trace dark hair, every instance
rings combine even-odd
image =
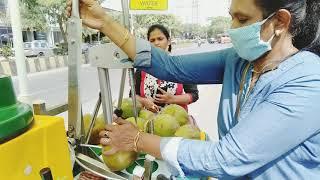
[[[256,4],[262,9],[264,17],[268,17],[271,14],[281,9],[285,9],[289,11],[292,17],[291,22],[290,28],[289,30],[293,37],[293,42],[294,46],[300,50],[302,49],[310,51],[315,53],[319,55],[320,51],[320,4],[319,0],[256,0]]]
[[[149,40],[151,32],[152,32],[157,29],[158,29],[165,35],[168,40],[170,39],[170,34],[167,28],[162,25],[158,24],[153,24],[155,25],[150,26],[147,33],[147,39]],[[170,53],[172,49],[172,45],[170,43],[168,50]]]

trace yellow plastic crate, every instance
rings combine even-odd
[[[63,118],[47,116],[35,116],[34,123],[29,130],[13,139],[10,140],[0,145],[0,179],[5,180],[41,180],[42,178],[40,172],[50,169],[52,176],[54,180],[69,180],[73,179],[72,168],[64,124]]]

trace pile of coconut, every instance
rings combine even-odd
[[[189,122],[189,117],[188,113],[184,108],[179,105],[173,104],[165,106],[160,112],[156,113],[143,109],[141,104],[137,101],[137,111],[139,115],[136,122],[134,116],[133,103],[131,98],[123,99],[121,107],[122,113],[122,118],[132,123],[139,128],[140,131],[148,133],[150,132],[150,123],[153,124],[153,130],[154,134],[163,137],[181,137],[189,139],[200,139],[200,132],[199,128]],[[128,167],[135,161],[137,157],[137,153],[133,152],[119,152],[111,156],[103,156],[104,161],[107,166],[113,171],[120,171]],[[100,141],[99,136],[100,131],[104,130],[105,126],[105,121],[102,114],[97,117],[97,118],[90,137],[89,143],[92,144],[98,145]],[[84,122],[85,130],[86,133],[89,128],[90,122],[92,115],[86,113],[83,118]],[[111,147],[104,147],[105,150],[109,150]]]

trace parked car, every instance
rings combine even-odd
[[[208,43],[212,44],[217,43],[217,40],[214,38],[208,38],[208,41],[207,39]]]
[[[29,42],[25,42],[24,45],[24,50],[25,56],[29,57],[34,56],[49,56],[53,55],[53,48],[49,46],[49,43],[47,41],[43,40],[34,40],[36,41]]]

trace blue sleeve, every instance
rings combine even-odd
[[[191,175],[216,177],[220,178],[231,177],[240,177],[248,174],[287,153],[320,131],[319,115],[320,109],[320,75],[307,75],[290,81],[270,94],[265,101],[255,107],[250,114],[246,118],[240,119],[238,124],[224,137],[218,143],[183,140],[180,142],[178,150],[177,157],[180,167],[186,176]]]
[[[225,66],[225,61],[229,52],[232,50],[228,49],[219,51],[202,53],[185,55],[179,56],[171,56],[167,53],[159,48],[150,45],[150,43],[146,41],[137,39],[136,48],[137,55],[135,58],[134,65],[135,67],[155,76],[156,77],[164,80],[186,84],[220,84],[222,83]]]

